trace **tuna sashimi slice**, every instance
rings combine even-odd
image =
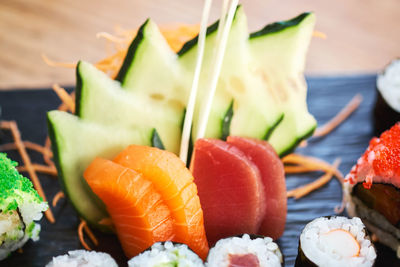
[[[89,166],[84,173],[84,177],[92,190],[105,204],[115,227],[119,239],[125,253],[128,258],[135,256],[149,247],[155,242],[172,240],[174,236],[173,220],[170,211],[164,202],[161,196],[156,190],[150,181],[146,180],[141,174],[106,159],[96,158]]]
[[[265,212],[265,198],[264,189],[258,169],[239,149],[220,140],[214,139],[200,139],[195,142],[193,157],[191,165],[191,170],[195,179],[204,215],[204,223],[208,240],[211,245],[222,238],[243,233],[257,233]]]
[[[284,165],[273,148],[268,142],[260,140],[248,138],[229,136],[227,139],[227,143],[236,147],[242,151],[250,161],[251,161],[258,167],[264,187],[265,197],[266,197],[265,214],[260,226],[258,233],[259,234],[276,239],[282,236],[285,227],[287,211],[286,182],[285,184]]]

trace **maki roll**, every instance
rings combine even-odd
[[[376,253],[373,245],[367,235],[365,227],[361,220],[355,217],[351,219],[344,217],[322,217],[314,220],[306,225],[301,234],[299,242],[298,255],[295,263],[295,267],[304,266],[322,266],[326,267],[347,266],[351,267],[360,266],[373,266],[376,257]]]
[[[277,244],[273,242],[272,238],[245,234],[240,237],[232,237],[219,240],[213,248],[211,248],[207,259],[206,266],[211,267],[216,267],[249,266],[261,266],[278,267],[283,265],[283,256]]]
[[[30,238],[35,241],[39,239],[40,225],[34,222],[41,219],[43,213],[48,207],[47,203],[43,201],[33,187],[32,183],[26,178],[19,174],[16,169],[17,163],[10,160],[4,153],[0,153],[0,260],[4,259],[13,251],[23,246]]]
[[[109,254],[101,252],[90,251],[82,250],[75,250],[73,251],[69,251],[68,254],[55,257],[53,257],[52,261],[47,264],[46,267],[65,267],[69,266],[70,267],[74,266],[78,267],[119,267],[115,261]]]
[[[187,245],[168,241],[166,242],[158,242],[154,244],[147,250],[135,257],[128,261],[128,267],[157,267],[166,266],[189,267],[204,267],[203,261],[201,260],[199,256],[189,249]]]
[[[344,185],[344,189],[347,211],[350,216],[357,216],[361,218],[369,230],[374,233],[380,242],[391,248],[397,253],[397,257],[400,258],[400,124],[396,123],[390,130],[386,131],[378,138],[375,137],[371,140],[367,149],[346,177],[346,181]]]
[[[377,98],[374,110],[374,127],[375,135],[378,136],[384,131],[388,129],[397,122],[400,121],[400,59],[396,59],[389,64],[382,73],[378,74],[377,79]]]

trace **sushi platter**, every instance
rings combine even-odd
[[[363,98],[363,102],[354,114],[328,136],[320,139],[311,140],[307,147],[297,149],[299,153],[318,157],[329,162],[333,162],[335,158],[340,157],[342,162],[339,168],[343,173],[348,173],[355,162],[364,151],[373,134],[372,113],[376,96],[376,75],[365,75],[349,77],[308,77],[307,81],[309,86],[308,97],[309,111],[314,114],[319,124],[323,124],[342,108],[355,94],[360,93]],[[14,253],[8,258],[1,262],[1,266],[45,266],[53,256],[63,254],[67,251],[81,248],[76,231],[79,220],[70,204],[66,200],[61,200],[57,207],[53,209],[57,222],[51,225],[46,219],[41,220],[42,230],[39,241],[35,242],[29,241],[24,247],[21,253]],[[322,188],[299,200],[288,199],[288,206],[287,221],[283,236],[277,241],[285,258],[285,266],[293,266],[298,252],[298,245],[300,233],[306,224],[317,217],[335,215],[334,208],[340,205],[342,197],[342,191],[337,181],[332,181]],[[29,90],[7,91],[0,92],[0,105],[2,109],[2,120],[17,120],[23,139],[43,144],[47,133],[45,117],[46,112],[57,107],[59,100],[52,90]],[[109,252],[122,267],[126,264],[126,259],[115,236],[97,233],[100,240],[99,246],[95,250]],[[377,245],[378,255],[375,266],[399,266],[400,262],[396,257],[395,253],[382,245]],[[316,177],[313,173],[302,175],[289,175],[286,180],[288,190],[311,181]],[[55,195],[60,189],[58,181],[45,175],[40,175],[40,179],[49,198]],[[40,162],[41,156],[32,154],[32,161]],[[8,137],[2,132],[2,142],[6,142]],[[17,153],[9,153],[10,157],[18,158]]]
[[[364,75],[344,77],[305,77],[304,72],[308,47],[313,37],[325,38],[323,33],[315,31],[316,15],[312,12],[304,12],[290,19],[267,24],[255,32],[249,32],[246,13],[237,0],[224,1],[219,19],[207,27],[212,0],[205,0],[200,26],[181,25],[168,31],[149,18],[137,30],[98,34],[114,46],[115,51],[95,64],[83,59],[75,63],[58,63],[42,56],[47,65],[75,68],[76,86],[66,89],[55,83],[51,89],[0,92],[0,149],[0,176],[0,264],[7,266],[82,266],[105,267],[124,266],[135,267],[188,266],[227,267],[294,266],[359,267],[400,265],[400,125],[396,119],[384,126],[379,123],[394,116],[380,113],[381,105],[397,110],[399,61],[394,61],[379,75]]]

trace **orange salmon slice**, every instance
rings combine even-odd
[[[165,204],[161,196],[156,190],[151,182],[145,179],[143,175],[106,159],[96,158],[84,172],[84,177],[90,187],[93,191],[105,204],[113,222],[119,239],[126,256],[130,258],[142,252],[156,242],[172,240],[174,236],[173,220],[169,209]]]
[[[187,245],[202,258],[205,259],[208,253],[209,248],[204,228],[203,213],[197,191],[193,176],[180,159],[173,153],[153,147],[131,145],[119,154],[113,161],[142,174],[147,179],[152,182],[156,189],[160,194],[171,212],[171,215],[173,219],[175,236],[173,241],[183,243]]]

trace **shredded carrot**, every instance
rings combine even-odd
[[[299,147],[303,148],[308,146],[308,141],[306,140],[304,140],[300,142]]]
[[[334,174],[333,168],[334,169],[337,169],[340,163],[340,159],[336,159],[332,166],[333,169],[328,170],[325,174],[318,179],[308,184],[289,191],[287,193],[287,197],[293,197],[297,199],[301,198],[310,193],[323,186],[331,180]]]
[[[336,128],[336,127],[350,116],[359,106],[362,101],[362,97],[359,93],[352,98],[352,99],[339,113],[328,122],[322,126],[316,129],[316,130],[313,135],[313,137],[321,137],[326,135]]]
[[[342,193],[342,200],[340,206],[336,206],[334,209],[335,213],[338,214],[342,213],[344,211],[346,203],[345,199],[345,195],[346,194]]]
[[[16,251],[21,254],[23,253],[23,249],[21,248],[20,248]]]
[[[113,222],[112,222],[111,218],[104,218],[102,219],[98,222],[100,225],[110,226],[113,226]]]
[[[51,150],[51,141],[49,137],[46,137],[45,144],[45,153],[43,153],[43,161],[49,166],[55,166],[53,161],[51,159],[53,156],[53,154]]]
[[[66,90],[58,85],[59,84],[54,84],[52,88],[56,93],[63,103],[67,106],[70,111],[74,113],[75,111],[75,103],[73,97],[69,94],[68,94]]]
[[[116,43],[122,43],[126,42],[126,40],[122,38],[120,38],[109,33],[105,32],[100,32],[96,34],[96,38],[103,38],[111,42]]]
[[[15,121],[0,121],[0,128],[7,129],[11,131],[13,138],[18,150],[23,162],[24,162],[25,166],[35,188],[44,201],[47,201],[46,197],[37,175],[33,167],[29,156],[27,152],[24,144],[21,139],[21,136]],[[55,220],[50,208],[45,211],[45,215],[49,222],[54,223]]]
[[[48,154],[52,155],[52,152],[47,150],[46,148],[42,146],[32,142],[28,141],[23,141],[24,146],[28,149],[30,149],[38,152],[42,154]],[[15,150],[17,149],[17,147],[15,143],[5,143],[7,144],[0,145],[0,151]]]
[[[41,56],[44,62],[48,65],[52,67],[57,67],[70,68],[74,68],[76,67],[76,63],[70,63],[60,62],[56,62],[52,60],[49,59],[46,55],[42,53]]]
[[[92,231],[86,223],[85,222],[84,228],[83,228],[85,232],[91,240],[95,246],[98,246],[99,243],[97,239]]]
[[[60,199],[65,197],[64,193],[61,191],[59,191],[53,198],[52,202],[52,206],[55,207],[59,201]]]
[[[321,167],[319,166],[311,166],[293,165],[285,165],[284,168],[286,174],[303,173],[317,171],[323,171]]]
[[[57,171],[55,167],[54,166],[50,166],[38,164],[32,164],[33,169],[37,172],[50,175],[52,176],[56,176],[57,178]],[[18,171],[23,172],[27,172],[27,170],[26,166],[18,166],[17,169]]]
[[[83,229],[86,224],[87,223],[83,220],[82,219],[78,227],[78,235],[80,242],[82,245],[86,250],[90,251],[92,250],[89,246],[84,239],[83,233]]]
[[[326,38],[327,40],[327,35],[325,33],[318,31],[314,30],[312,36],[315,37],[320,38],[325,40]]]
[[[84,239],[83,233],[83,229],[85,232],[91,240],[96,246],[98,245],[98,241],[94,234],[93,233],[87,225],[86,221],[82,219],[81,218],[81,222],[78,227],[78,233],[79,239],[82,245],[85,249],[90,251],[92,250],[89,246]]]
[[[342,185],[343,184],[344,178],[342,173],[336,168],[335,168],[328,163],[320,159],[313,157],[296,154],[293,153],[288,155],[282,159],[283,162],[287,164],[299,164],[305,167],[309,168],[314,171],[317,170],[321,170],[327,172],[332,172],[339,181]]]

